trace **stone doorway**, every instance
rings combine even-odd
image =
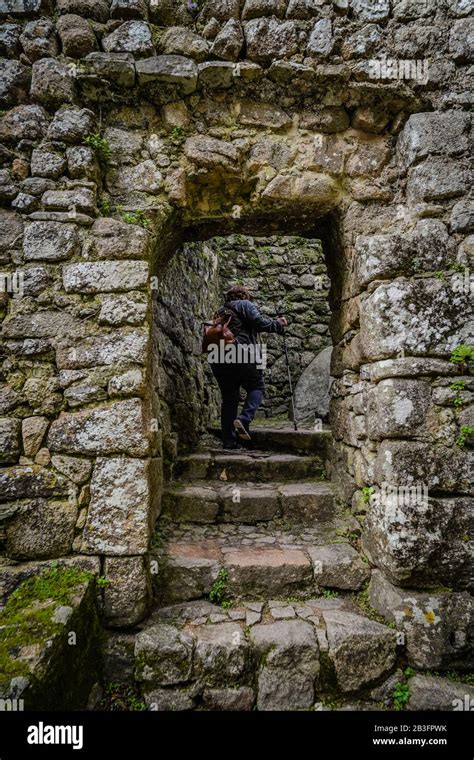
[[[290,324],[287,330],[287,343],[294,392],[297,423],[306,425],[328,423],[331,340],[329,332],[330,310],[328,300],[330,283],[321,242],[308,237],[274,235],[266,237],[234,234],[226,237],[214,237],[206,241],[187,242],[181,246],[158,280],[155,321],[157,326],[158,363],[161,369],[157,391],[160,398],[164,425],[179,436],[180,445],[193,443],[211,422],[219,418],[219,400],[214,377],[200,354],[202,322],[210,317],[222,303],[223,295],[232,284],[240,283],[249,288],[263,314],[274,317],[279,313],[287,314]],[[283,341],[276,337],[263,334],[261,339],[266,360],[267,393],[258,418],[293,419]]]

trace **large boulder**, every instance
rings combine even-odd
[[[295,401],[295,416],[298,421],[306,420],[315,417],[326,420],[329,412],[329,397],[331,381],[330,367],[332,347],[328,346],[320,352],[305,369],[300,376],[295,387],[294,395]]]

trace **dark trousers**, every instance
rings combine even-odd
[[[259,369],[253,364],[210,364],[217,381],[222,395],[221,412],[221,425],[223,445],[227,446],[235,442],[236,438],[233,426],[233,422],[237,417],[241,386],[247,394],[242,411],[239,418],[247,429],[250,424],[263,400],[265,389],[263,371]]]

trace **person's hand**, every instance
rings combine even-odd
[[[288,324],[288,323],[287,319],[283,316],[279,316],[277,319],[278,322],[284,326],[287,326]]]

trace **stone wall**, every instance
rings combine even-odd
[[[18,0],[9,13],[2,4],[0,32],[0,133],[1,266],[11,278],[1,300],[3,324],[0,436],[4,551],[7,563],[82,554],[96,557],[110,582],[104,592],[104,612],[109,625],[132,625],[146,615],[150,595],[148,546],[155,515],[166,429],[158,408],[159,363],[152,317],[156,273],[181,242],[237,232],[255,235],[308,234],[323,241],[331,280],[333,401],[330,415],[336,444],[332,471],[344,498],[362,519],[368,556],[383,574],[375,598],[380,609],[395,604],[390,584],[431,588],[441,581],[453,590],[449,605],[440,605],[439,621],[465,607],[466,514],[472,507],[472,385],[467,363],[458,368],[448,360],[454,348],[472,343],[471,290],[473,213],[469,153],[472,142],[472,97],[466,85],[473,56],[471,4],[465,0],[333,0],[209,0],[193,12],[180,0],[58,0],[53,9],[38,0]],[[391,509],[384,500],[366,499],[367,489],[378,491],[385,481],[401,486],[423,482],[432,498],[422,510]]]

